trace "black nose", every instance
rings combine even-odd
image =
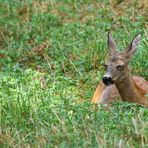
[[[110,85],[114,83],[114,82],[111,77],[107,77],[105,75],[102,79],[104,84],[106,85]]]

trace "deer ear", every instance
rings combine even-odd
[[[136,36],[126,50],[127,55],[130,57],[135,53],[137,49],[139,44],[140,44],[141,35],[140,34],[136,35]]]
[[[110,51],[110,53],[114,53],[116,50],[116,44],[112,37],[110,33],[108,33],[108,47]]]

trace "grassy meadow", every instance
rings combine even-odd
[[[92,96],[104,73],[103,64],[108,53],[107,44],[107,34],[110,29],[118,45],[119,50],[124,48],[133,38],[137,33],[141,33],[142,37],[141,43],[137,52],[130,63],[132,75],[141,75],[148,81],[148,35],[147,10],[148,6],[146,0],[73,0],[0,0],[0,102],[0,118],[1,116],[0,144],[2,148],[14,147],[27,148],[33,147],[50,148],[148,148],[148,109],[137,105],[124,102],[114,102],[108,111],[105,106],[95,105],[91,103]]]

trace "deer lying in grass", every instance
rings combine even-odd
[[[112,37],[111,34],[108,34],[108,45],[110,52],[110,54],[108,62],[104,65],[106,70],[106,74],[103,76],[102,80],[98,86],[96,90],[92,99],[92,102],[97,103],[108,103],[117,99],[117,98],[121,100],[139,104],[148,107],[148,97],[145,95],[148,94],[148,81],[147,81],[143,78],[139,76],[131,76],[128,66],[130,60],[132,56],[135,52],[140,42],[141,35],[139,34],[135,37],[131,43],[124,51],[120,52],[116,50],[116,46],[115,42]]]

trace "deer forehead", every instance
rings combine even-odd
[[[124,53],[122,52],[118,52],[120,53],[117,53],[113,55],[111,55],[110,60],[110,61],[115,63],[124,64],[126,61],[126,57]]]
[[[114,66],[120,65],[123,66],[125,65],[125,62],[122,60],[117,60],[113,61],[109,61],[108,60],[107,65]]]

